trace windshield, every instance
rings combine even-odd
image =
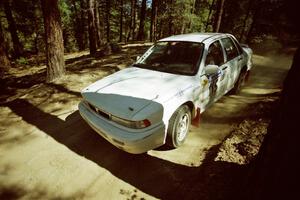
[[[197,73],[199,65],[199,61],[201,57],[203,50],[203,43],[188,42],[174,41],[168,42],[158,42],[147,51],[138,61],[134,66],[159,71],[170,73],[188,75],[194,75]]]

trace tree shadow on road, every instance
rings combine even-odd
[[[62,120],[55,116],[44,112],[27,101],[23,99],[17,99],[4,105],[10,108],[16,114],[22,117],[24,121],[35,126],[59,142],[78,154],[90,160],[109,171],[115,176],[148,194],[162,199],[239,199],[242,192],[248,165],[240,165],[232,163],[218,161],[214,161],[219,149],[219,145],[214,146],[206,152],[205,158],[202,164],[198,167],[189,167],[177,164],[144,154],[136,155],[129,154],[118,149],[106,141],[96,133],[82,120],[78,111],[73,113],[67,117],[66,121]]]

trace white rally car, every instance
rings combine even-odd
[[[252,66],[252,50],[246,46],[241,46],[233,35],[218,33],[194,33],[168,37],[160,40],[151,47],[131,66],[106,77],[94,83],[82,90],[83,99],[79,105],[79,111],[84,120],[99,134],[115,146],[130,153],[142,153],[160,146],[166,143],[173,147],[178,147],[184,143],[192,120],[196,118],[212,104],[228,92],[237,93]]]

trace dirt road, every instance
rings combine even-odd
[[[14,94],[14,98],[8,98],[9,102],[0,105],[0,199],[15,199],[19,198],[30,199],[126,199],[214,199],[234,198],[234,194],[238,191],[247,165],[223,161],[217,161],[216,157],[223,140],[232,131],[234,126],[245,119],[255,115],[255,103],[279,91],[283,80],[291,63],[291,56],[254,56],[254,67],[249,81],[242,91],[241,95],[229,95],[224,97],[204,113],[201,117],[201,124],[199,128],[193,126],[185,144],[178,149],[172,150],[164,147],[139,155],[132,155],[119,150],[107,142],[94,132],[81,118],[77,110],[77,106],[80,99],[80,89],[94,81],[114,71],[116,65],[119,69],[124,67],[124,55],[111,56],[104,59],[95,61],[83,56],[68,63],[68,76],[63,80],[50,84],[39,84],[29,85],[30,89],[19,87]],[[37,66],[35,73],[41,73]]]

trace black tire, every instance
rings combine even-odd
[[[242,72],[241,70],[239,77],[230,93],[231,94],[239,94],[243,85],[244,85],[246,76],[246,72],[244,69]]]
[[[173,114],[169,121],[169,123],[167,133],[167,145],[173,148],[177,148],[183,144],[188,134],[190,125],[191,123],[191,113],[189,107],[186,105],[182,105],[184,106],[179,107]],[[181,130],[178,129],[182,128],[181,129]]]

